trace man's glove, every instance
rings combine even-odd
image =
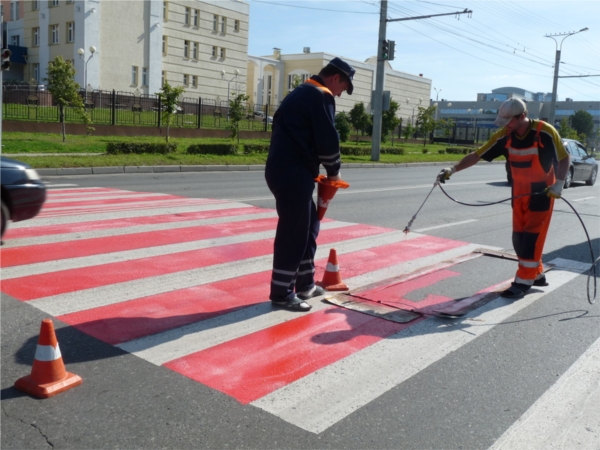
[[[548,198],[549,197],[557,199],[562,197],[561,196],[564,184],[564,180],[561,180],[557,179],[555,183],[551,186],[549,186],[546,190]]]
[[[440,183],[445,183],[445,181],[449,179],[456,171],[456,166],[452,166],[444,169],[437,175],[435,185],[437,185]]]

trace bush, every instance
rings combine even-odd
[[[429,153],[429,150],[427,148],[423,148],[422,151],[423,154],[425,154]]]
[[[203,154],[226,155],[232,155],[237,154],[238,150],[238,144],[195,144],[188,147],[186,151],[187,154]]]
[[[146,143],[124,142],[118,142],[116,143],[108,143],[106,149],[107,154],[141,154],[145,153],[164,154],[171,153],[175,151],[178,145],[174,143],[165,144],[167,143]]]
[[[371,148],[366,146],[362,147],[354,146],[341,145],[340,148],[340,152],[342,155],[363,156],[371,155]]]
[[[438,149],[438,154],[445,154],[446,152],[445,150],[441,149],[439,151]]]
[[[448,154],[467,154],[471,152],[473,150],[470,148],[453,147],[449,147],[445,149]]]
[[[243,150],[244,154],[261,153],[268,153],[269,149],[269,144],[244,144],[243,146]]]
[[[380,148],[380,154],[404,155],[405,153],[405,149],[401,147],[384,147]]]

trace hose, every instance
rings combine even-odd
[[[596,300],[597,292],[597,278],[596,265],[600,258],[595,258],[591,241],[589,234],[581,217],[571,203],[564,198],[560,197],[572,210],[579,220],[585,233],[588,242],[592,263],[591,267],[588,272],[587,285],[587,298],[589,303],[593,305]],[[475,204],[471,204],[458,201],[449,195],[439,183],[438,185],[445,196],[454,202],[466,206],[489,206],[506,202],[520,197],[538,195],[545,195],[546,191],[522,194],[517,196],[507,198],[499,201],[487,203]],[[590,279],[593,275],[593,296],[590,296]]]

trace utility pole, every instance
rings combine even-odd
[[[472,14],[471,10],[467,9],[458,12],[420,16],[395,19],[387,19],[387,0],[381,0],[380,13],[380,23],[378,39],[377,64],[376,82],[373,103],[373,125],[372,142],[371,161],[379,161],[380,155],[382,124],[383,100],[385,61],[393,52],[393,44],[389,47],[390,53],[384,57],[383,50],[385,45],[387,23],[391,22],[424,19],[441,16],[467,14]]]
[[[563,41],[568,37],[575,34],[588,30],[590,28],[586,27],[578,31],[564,33],[560,33],[551,35],[546,35],[543,37],[548,37],[554,40],[556,45],[556,50],[554,72],[553,86],[551,103],[548,121],[553,127],[555,124],[555,118],[557,95],[557,88],[559,68],[561,55],[561,49]],[[564,36],[559,43],[554,37]]]

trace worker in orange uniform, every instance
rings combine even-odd
[[[504,298],[521,299],[532,286],[548,286],[543,270],[542,253],[553,209],[554,199],[560,198],[564,184],[564,180],[570,167],[570,158],[556,129],[548,123],[528,118],[526,104],[518,98],[512,98],[501,104],[495,123],[500,128],[482,147],[466,156],[454,166],[441,170],[436,179],[436,183],[443,182],[456,172],[472,166],[482,159],[490,161],[500,156],[506,156],[512,175],[512,197],[513,219],[513,245],[518,258],[518,270],[510,287],[501,294]]]

